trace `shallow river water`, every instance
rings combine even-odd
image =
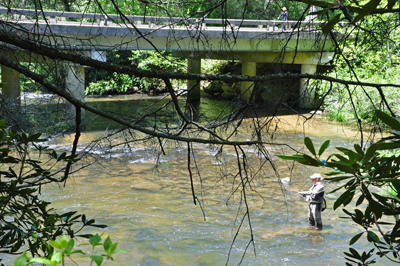
[[[204,145],[195,145],[196,158],[203,180],[195,179],[196,194],[201,200],[203,209],[193,203],[187,166],[187,151],[182,147],[170,145],[166,149],[166,155],[155,161],[154,150],[146,146],[137,147],[128,151],[102,155],[99,149],[90,152],[101,157],[101,161],[74,174],[68,181],[66,187],[48,186],[42,189],[43,198],[52,202],[59,212],[78,211],[109,227],[103,230],[94,228],[85,232],[110,234],[112,240],[119,243],[119,248],[131,251],[115,255],[114,260],[106,265],[235,265],[240,262],[250,238],[249,224],[246,219],[239,234],[233,243],[243,212],[243,205],[239,204],[238,194],[230,198],[234,185],[229,174],[237,166],[233,150],[225,149],[217,161],[216,150]],[[269,152],[281,177],[289,176],[293,179],[289,185],[282,187],[270,166],[266,164],[252,184],[258,193],[248,194],[252,228],[254,236],[254,245],[250,245],[241,265],[344,265],[343,251],[348,251],[348,242],[359,230],[352,222],[338,218],[343,215],[341,208],[335,211],[331,208],[339,193],[327,194],[328,209],[323,212],[324,229],[320,231],[307,229],[307,203],[298,196],[297,192],[310,189],[312,183],[309,176],[320,169],[301,166],[296,166],[289,171],[293,165],[276,157],[281,151],[271,146]],[[325,122],[321,118],[315,117],[304,126],[296,115],[280,116],[287,128],[276,136],[277,141],[286,142],[301,150],[303,143],[303,136],[309,136],[319,146],[327,139],[331,139],[331,146],[349,147],[358,141],[358,134],[341,126]],[[72,143],[73,135],[53,140],[49,143],[51,148],[62,150]],[[80,148],[102,132],[84,132]],[[258,164],[261,156],[249,148],[249,161]],[[372,248],[369,244],[362,240],[354,248]],[[336,185],[325,181],[326,192],[334,189]],[[228,174],[221,178],[221,171]]]

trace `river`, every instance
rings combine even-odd
[[[118,247],[131,252],[118,254],[106,265],[226,265],[235,265],[240,262],[250,238],[249,224],[246,219],[233,245],[240,220],[244,214],[239,194],[231,194],[235,187],[231,173],[235,173],[237,165],[233,149],[226,148],[216,157],[217,150],[211,146],[196,144],[194,148],[201,179],[196,174],[194,182],[196,193],[203,205],[194,205],[187,167],[187,152],[184,146],[170,144],[165,147],[166,154],[156,158],[157,151],[150,146],[139,145],[129,149],[117,149],[108,154],[98,148],[88,151],[98,162],[73,174],[64,187],[48,186],[42,189],[42,199],[53,202],[53,207],[60,212],[77,211],[109,227],[104,230],[93,228],[85,232],[110,235],[112,240],[119,243]],[[323,212],[324,229],[320,231],[307,229],[307,204],[296,192],[307,190],[311,187],[310,175],[319,170],[324,174],[324,170],[292,164],[275,156],[284,152],[283,148],[271,145],[268,151],[280,177],[290,176],[292,180],[290,184],[282,187],[269,163],[263,165],[252,181],[254,192],[247,195],[250,208],[251,226],[254,236],[254,246],[250,245],[241,265],[345,265],[343,252],[348,250],[348,244],[352,236],[361,231],[352,222],[340,218],[343,214],[340,208],[333,212],[332,206],[339,193],[327,194],[328,209]],[[276,142],[284,142],[303,150],[303,138],[308,135],[319,146],[327,139],[331,139],[331,152],[335,146],[349,147],[358,141],[359,135],[351,129],[325,121],[318,116],[303,124],[303,119],[297,115],[283,115],[278,117],[282,125],[274,138]],[[95,121],[82,136],[79,149],[85,149],[85,145],[103,133]],[[62,150],[71,146],[73,135],[66,135],[49,141],[50,148]],[[247,151],[249,163],[258,166],[266,159],[250,147]],[[210,106],[217,109],[219,104],[210,100],[202,100],[204,111]],[[366,249],[373,248],[366,241],[360,240],[353,248]],[[103,100],[103,104],[116,108],[113,104],[133,99]],[[324,181],[327,192],[333,190],[337,185]],[[102,104],[98,101],[92,104]]]

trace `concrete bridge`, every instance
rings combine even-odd
[[[28,38],[36,38],[40,36],[41,41],[59,49],[81,52],[90,57],[105,61],[105,50],[167,50],[172,51],[173,56],[188,58],[188,73],[200,73],[202,58],[229,60],[239,60],[242,64],[242,75],[256,76],[256,63],[272,63],[295,64],[300,65],[302,74],[312,74],[316,72],[317,66],[330,64],[335,50],[334,44],[329,37],[316,30],[322,22],[311,22],[260,20],[219,19],[190,19],[163,17],[124,16],[67,12],[46,11],[42,12],[35,10],[0,8],[0,30],[24,36]],[[68,69],[67,82],[67,87],[74,96],[84,101],[84,66],[71,65]],[[5,66],[1,66],[2,83],[7,83],[2,90],[4,96],[15,99],[20,97],[19,72]],[[306,108],[311,108],[314,102],[315,92],[307,88],[307,79],[300,79],[300,106]],[[187,86],[190,90],[187,97],[192,100],[200,100],[200,85],[195,81],[189,80]],[[251,95],[253,82],[241,82],[242,100],[247,101]],[[12,54],[15,60],[22,61],[27,60],[27,56],[14,51]],[[287,26],[286,30],[282,32],[280,26]],[[9,47],[9,52],[14,48]]]

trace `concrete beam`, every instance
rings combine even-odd
[[[187,90],[188,88],[187,98],[190,100],[199,101],[200,99],[200,84],[201,83],[196,80],[188,80],[187,83]],[[187,71],[188,73],[201,74],[201,58],[199,57],[190,57],[189,56],[187,65],[188,67]]]
[[[85,70],[83,66],[79,66],[69,65],[67,67],[66,88],[69,93],[75,98],[79,101],[84,102],[85,102]],[[71,116],[75,117],[76,113],[75,107],[71,106],[69,109]],[[82,108],[82,116],[84,116],[84,111]]]
[[[242,81],[241,84],[241,100],[246,101],[248,101],[249,100],[253,90],[254,90],[254,82],[248,81]],[[242,62],[242,75],[255,76],[256,76],[256,62]]]
[[[314,106],[315,94],[315,87],[309,86],[309,79],[305,78],[301,78],[300,81],[300,107],[303,108],[313,108]],[[309,65],[305,64],[301,66],[301,74],[313,74],[317,71],[317,66],[315,65]]]
[[[230,32],[222,27],[213,27],[207,30],[189,29],[186,26],[162,27],[156,29],[146,26],[138,28],[142,34],[136,33],[136,29],[128,26],[123,27],[116,25],[106,27],[102,27],[91,24],[79,23],[68,23],[46,24],[26,22],[19,22],[19,26],[25,30],[22,33],[45,35],[46,34],[52,34],[53,38],[49,41],[49,45],[53,45],[59,49],[72,50],[88,50],[92,49],[94,44],[97,50],[106,50],[112,47],[121,47],[118,49],[133,50],[154,50],[155,47],[160,50],[201,52],[214,51],[236,52],[243,51],[270,51],[279,52],[284,48],[288,51],[335,51],[335,45],[329,35],[325,35],[320,32],[304,32],[300,31],[295,34],[291,32],[264,32],[256,29],[242,28],[234,32]],[[208,40],[200,43],[199,38]],[[317,40],[322,45],[315,45]],[[141,37],[146,35],[146,39]]]
[[[287,52],[283,54],[280,52],[266,52],[257,51],[253,52],[213,52],[205,53],[201,52],[195,54],[200,57],[206,59],[234,60],[245,62],[270,63],[297,64],[313,64],[318,65],[329,64],[333,58],[334,54],[333,52],[312,52],[308,51],[302,52]],[[194,52],[184,52],[172,52],[172,55],[176,57],[189,58]]]
[[[22,103],[21,102],[20,77],[20,73],[11,68],[7,67],[8,66],[1,65],[1,75],[2,79],[1,81],[4,85],[2,89],[2,94],[5,99],[13,101],[13,103],[18,104]]]

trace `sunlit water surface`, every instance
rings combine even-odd
[[[243,259],[242,265],[344,265],[343,252],[348,250],[348,244],[351,237],[360,231],[352,222],[339,218],[343,214],[340,209],[333,211],[332,206],[339,193],[327,194],[328,209],[323,212],[324,230],[318,231],[307,228],[307,204],[296,192],[310,189],[311,183],[309,176],[318,169],[296,165],[291,173],[288,168],[293,166],[291,162],[281,160],[275,156],[283,151],[272,145],[269,149],[270,155],[281,177],[291,176],[292,182],[282,188],[271,166],[267,162],[251,183],[255,192],[247,194],[250,209],[251,225],[254,241],[247,247],[251,238],[249,222],[245,219],[238,235],[237,231],[244,214],[244,205],[240,203],[240,194],[230,194],[238,185],[238,178],[233,182],[237,167],[234,150],[227,148],[216,158],[217,151],[205,145],[195,145],[196,162],[200,170],[201,180],[195,175],[195,193],[202,203],[194,206],[187,166],[187,152],[185,147],[166,146],[166,155],[155,161],[155,151],[146,146],[136,147],[128,152],[117,152],[111,155],[102,155],[100,150],[90,151],[102,157],[101,162],[81,170],[70,178],[65,187],[49,186],[42,188],[43,199],[51,201],[58,212],[79,211],[99,223],[108,225],[107,230],[92,228],[84,232],[110,235],[112,240],[119,243],[118,248],[129,250],[128,253],[115,254],[114,260],[106,265],[226,265],[235,265]],[[359,140],[357,134],[348,129],[325,122],[319,118],[314,118],[304,125],[297,116],[280,116],[285,128],[276,134],[275,141],[288,143],[299,149],[303,149],[303,136],[310,136],[318,147],[327,139],[331,139],[331,146],[350,147]],[[52,148],[62,150],[72,143],[73,135],[56,139],[49,143]],[[257,169],[263,159],[252,149],[248,149],[249,162]],[[83,133],[80,148],[100,134],[99,132]],[[373,248],[361,239],[354,248]],[[326,190],[331,191],[336,185],[325,181]],[[221,178],[221,172],[227,175]]]

